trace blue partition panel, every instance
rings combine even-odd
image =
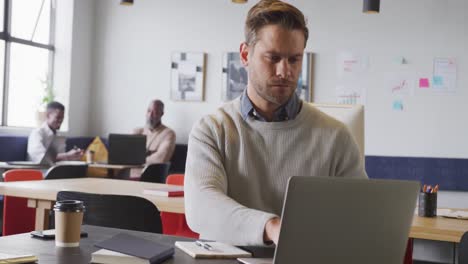
[[[0,136],[0,161],[19,161],[26,160],[27,150],[27,146],[28,138],[21,136]]]
[[[418,180],[423,184],[428,184],[432,185],[439,184],[440,189],[445,190],[449,190],[468,191],[468,159],[440,158],[401,157],[370,156],[366,156],[366,170],[370,178],[391,179]]]

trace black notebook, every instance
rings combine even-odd
[[[174,247],[168,245],[153,241],[148,240],[125,234],[119,234],[111,238],[97,243],[96,242],[95,246],[101,248],[137,257],[141,258],[146,259],[152,264],[161,263],[174,255]]]

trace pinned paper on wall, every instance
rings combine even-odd
[[[441,88],[439,87],[444,85],[443,77],[441,76],[433,76],[433,83],[436,88]]]
[[[396,111],[403,111],[404,108],[402,100],[394,100],[392,104],[392,109]]]
[[[365,55],[355,54],[355,53],[343,51],[343,52],[338,53],[337,58],[337,73],[339,79],[351,77],[349,78],[357,77],[355,76],[367,71],[369,67],[369,57]]]
[[[385,75],[384,82],[385,82],[384,86],[390,94],[397,95],[409,95],[412,93],[413,81],[407,74],[401,73],[386,73]]]
[[[402,56],[399,56],[394,58],[394,62],[397,64],[408,64],[408,62],[406,58]]]
[[[420,78],[419,81],[419,88],[428,88],[430,87],[430,83],[428,78]]]
[[[365,85],[364,81],[368,72],[369,64],[369,56],[346,51],[342,51],[337,54],[337,82],[335,91],[337,103],[342,104],[365,104]]]
[[[449,92],[453,93],[456,92],[457,68],[455,58],[435,58],[434,61],[433,84],[433,90],[438,91],[445,92]]]
[[[365,103],[365,90],[361,88],[359,88],[355,86],[338,85],[335,90],[336,94],[337,102],[339,104],[359,104],[364,105]]]

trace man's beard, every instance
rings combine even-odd
[[[275,104],[279,106],[282,105],[288,101],[291,97],[294,92],[293,87],[295,87],[295,85],[293,81],[283,80],[274,80],[272,81],[268,81],[267,84],[263,85],[254,85],[254,87],[258,95],[268,102]],[[285,85],[289,87],[290,90],[291,88],[291,93],[287,95],[283,95],[279,96],[278,95],[274,95],[272,91],[272,86],[276,86],[274,85]]]
[[[154,129],[155,128],[159,126],[161,122],[160,120],[157,120],[149,118],[147,120],[147,124],[149,127]]]

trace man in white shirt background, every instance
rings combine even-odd
[[[75,148],[65,153],[66,146],[65,141],[60,139],[57,135],[57,131],[59,130],[64,118],[65,108],[63,104],[53,101],[48,104],[46,110],[46,120],[40,127],[33,130],[28,139],[28,145],[27,149],[28,155],[28,160],[36,162],[40,162],[46,153],[49,147],[54,148],[55,153],[57,153],[54,161],[73,160],[80,160],[83,154],[83,149]]]

